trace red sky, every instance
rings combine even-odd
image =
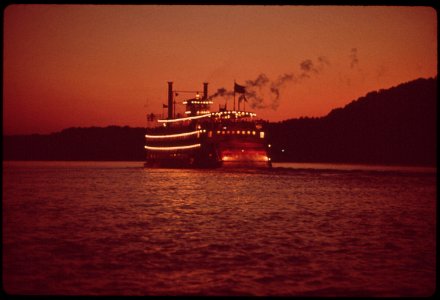
[[[280,87],[279,106],[273,110],[270,105],[274,95],[267,89],[263,90],[265,109],[254,109],[258,116],[269,121],[276,121],[303,116],[316,117],[326,115],[332,108],[341,107],[373,90],[388,88],[420,77],[429,78],[437,75],[437,12],[431,7],[363,6],[236,6],[81,5],[10,5],[4,12],[3,105],[3,134],[49,133],[72,127],[106,126],[111,125],[145,127],[147,113],[162,114],[162,104],[167,102],[167,81],[173,81],[175,90],[202,90],[204,81],[209,82],[209,93],[213,94],[220,88],[232,89],[234,80],[242,85],[264,73],[272,83],[285,73],[293,76]],[[218,98],[212,109],[225,101]]]

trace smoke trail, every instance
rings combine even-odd
[[[270,81],[266,75],[262,73],[254,80],[247,80],[246,82],[246,86],[249,87],[253,87],[257,86],[261,88],[263,86],[269,82]]]
[[[280,90],[284,85],[286,83],[290,81],[296,82],[297,81],[293,73],[287,73],[278,77],[276,81],[271,83],[270,91],[274,96],[272,100],[271,107],[274,111],[278,108],[279,104],[280,94]]]
[[[323,69],[326,65],[330,65],[330,64],[326,57],[322,56],[321,56],[317,58],[318,63],[315,65],[312,60],[308,59],[300,63],[300,68],[302,72],[300,75],[300,78],[309,78],[311,77],[311,73],[315,74],[319,74]]]
[[[350,65],[351,69],[352,69],[356,66],[358,65],[359,61],[357,55],[357,48],[353,48],[352,47],[351,52],[349,56],[351,60]]]
[[[266,106],[264,103],[263,93],[263,89],[266,85],[266,84],[270,82],[269,78],[264,74],[263,73],[259,75],[258,75],[256,79],[254,80],[247,80],[245,83],[246,91],[245,95],[247,99],[251,101],[250,104],[251,108],[255,109],[259,109],[266,108]],[[258,88],[258,92],[256,89],[254,88]]]
[[[274,110],[278,109],[280,102],[281,90],[288,82],[297,83],[301,83],[304,79],[309,78],[313,75],[319,74],[324,68],[330,64],[326,57],[319,56],[315,65],[311,59],[306,59],[300,63],[300,73],[297,77],[294,73],[286,73],[279,76],[276,80],[272,81],[263,73],[259,74],[255,80],[245,80],[245,99],[250,102],[250,107],[253,109],[264,109],[269,107]],[[235,92],[220,88],[214,95],[210,96],[211,99],[217,97],[231,97]],[[239,101],[243,100],[242,95],[239,96]],[[268,101],[264,102],[266,98]]]
[[[228,91],[224,88],[222,87],[217,90],[217,92],[212,95],[209,96],[208,99],[213,99],[219,97],[229,97],[233,95],[233,91]]]
[[[313,71],[314,72],[316,73],[318,71],[314,68],[313,63],[310,59],[308,59],[300,63],[300,68],[302,71],[301,77],[310,77],[308,74]]]

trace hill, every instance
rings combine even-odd
[[[360,163],[436,165],[436,149],[437,77],[429,79],[419,79],[384,90],[373,91],[341,108],[334,109],[326,116],[319,118],[306,118],[292,119],[276,123],[269,123],[270,142],[273,146],[271,153],[274,161],[319,162],[335,162]]]

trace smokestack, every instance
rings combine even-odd
[[[203,94],[203,100],[206,100],[208,97],[208,84],[209,83],[205,82],[202,84],[204,85]]]
[[[172,88],[173,82],[168,82],[168,119],[172,119],[173,117],[173,92]]]

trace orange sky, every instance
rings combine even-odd
[[[167,102],[167,81],[173,81],[175,90],[202,90],[204,81],[209,82],[209,93],[213,94],[220,88],[232,89],[234,80],[243,85],[249,80],[255,80],[262,72],[273,83],[283,74],[289,74],[293,78],[280,87],[279,105],[273,110],[271,104],[274,96],[267,88],[262,90],[266,108],[253,110],[263,119],[274,121],[303,116],[324,116],[333,108],[343,106],[370,91],[389,87],[421,77],[437,76],[437,12],[430,7],[361,6],[229,6],[77,5],[11,5],[4,10],[3,134],[51,133],[70,127],[81,127],[114,125],[138,127],[146,126],[146,113],[162,113],[162,104]],[[218,98],[212,109],[225,101]],[[184,100],[181,94],[176,100]]]

